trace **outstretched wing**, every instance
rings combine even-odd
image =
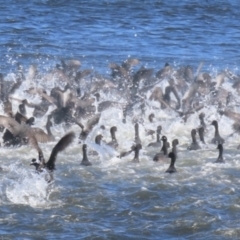
[[[87,121],[86,129],[90,130],[89,131],[89,132],[93,129],[95,125],[97,125],[100,119],[101,115],[102,114],[97,114],[95,115],[90,119]]]
[[[46,164],[46,168],[51,171],[53,171],[55,168],[55,163],[57,155],[59,152],[64,150],[65,149],[73,142],[75,135],[73,132],[70,132],[60,139],[58,143],[55,146],[52,151],[49,159],[47,163]]]
[[[1,125],[6,128],[14,135],[18,135],[20,132],[22,127],[21,126],[17,121],[10,117],[8,117],[0,115],[0,125]]]

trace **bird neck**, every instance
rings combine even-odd
[[[87,150],[85,147],[83,150],[83,161],[88,161]]]
[[[192,132],[192,141],[193,143],[197,143],[196,138],[196,134],[193,134]]]
[[[217,123],[215,126],[214,124],[215,130],[215,137],[218,137],[219,135],[219,131]]]
[[[167,155],[168,154],[168,150],[166,149],[168,149],[167,145],[167,141],[165,140],[164,139],[163,144],[161,151],[165,154],[163,155]]]
[[[176,159],[175,155],[173,155],[172,157],[171,155],[171,160],[170,167],[174,167]]]
[[[199,130],[199,137],[201,142],[204,143],[205,143],[204,137],[204,133],[203,130]]]
[[[53,135],[51,131],[51,126],[49,120],[46,125],[47,134],[50,136],[54,136]]]
[[[135,127],[135,142],[138,142],[139,140],[139,129],[136,125]]]
[[[135,148],[135,153],[133,161],[135,162],[139,162],[139,151],[140,151],[138,147]]]
[[[113,130],[111,133],[112,142],[117,142],[116,135],[115,137],[115,132]]]
[[[223,149],[221,147],[219,150],[219,154],[218,159],[223,159]]]
[[[160,133],[157,133],[157,142],[160,142]]]

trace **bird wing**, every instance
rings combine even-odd
[[[55,163],[57,155],[59,152],[64,150],[65,149],[73,142],[75,135],[72,131],[61,138],[55,146],[52,151],[49,159],[47,163],[46,164],[46,168],[51,171],[55,169]]]
[[[41,143],[45,143],[51,141],[49,136],[48,134],[44,132],[45,131],[39,128],[30,128],[29,131],[32,132],[30,133],[34,135],[37,141]]]
[[[99,122],[101,115],[102,114],[98,114],[94,115],[91,119],[88,120],[86,128],[87,129],[90,131],[92,130],[95,125]]]
[[[0,119],[0,125],[1,125],[6,128],[14,135],[18,135],[21,131],[21,127],[22,125],[17,122],[17,121],[10,117],[2,116],[1,114]]]
[[[57,105],[56,100],[52,97],[42,92],[39,92],[39,96],[40,95],[50,103],[55,105],[56,107]]]

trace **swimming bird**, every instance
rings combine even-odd
[[[217,148],[219,151],[219,155],[216,161],[214,162],[217,163],[224,163],[225,162],[223,158],[223,146],[220,142],[220,145],[219,143]]]
[[[201,149],[201,148],[198,143],[196,139],[196,130],[194,129],[193,128],[191,132],[192,142],[191,144],[188,148],[188,150],[196,150]]]
[[[171,162],[169,168],[164,172],[172,174],[173,173],[177,172],[176,167],[175,169],[175,165],[176,157],[174,152],[170,152],[168,155],[169,158],[171,158]]]
[[[203,144],[205,144],[204,135],[204,127],[202,126],[198,128],[198,132],[200,140]]]
[[[87,154],[87,145],[85,144],[83,144],[82,149],[83,154],[83,158],[81,162],[81,165],[87,166],[91,166],[92,164],[89,160]]]
[[[137,163],[139,163],[139,153],[141,148],[142,150],[142,145],[139,143],[135,145],[134,148],[134,152],[135,154],[133,159],[132,162]]]
[[[106,144],[116,149],[118,146],[118,144],[115,133],[116,133],[117,129],[117,128],[118,127],[114,126],[110,128],[111,140],[111,141]]]
[[[172,142],[172,151],[175,155],[176,160],[178,156],[177,150],[177,146],[179,143],[178,139],[174,139]]]
[[[73,141],[75,137],[75,135],[73,132],[69,132],[71,133],[68,133],[59,140],[52,150],[51,154],[47,162],[45,159],[42,150],[39,148],[38,154],[39,152],[39,157],[38,162],[34,157],[31,161],[31,165],[35,166],[36,170],[36,172],[43,172],[44,169],[46,169],[48,174],[50,178],[47,178],[47,181],[50,182],[53,180],[53,172],[55,169],[55,164],[57,157],[58,153],[66,149]]]
[[[153,148],[157,147],[161,147],[161,143],[160,136],[162,128],[162,127],[160,124],[157,128],[156,135],[156,141],[154,142],[149,143],[148,146],[149,147],[155,147]]]
[[[206,126],[204,118],[205,118],[205,114],[203,112],[199,114],[200,126],[204,127],[202,128],[205,129],[206,129]]]
[[[167,142],[167,138],[166,136],[162,136],[161,140],[163,141],[163,145],[160,152],[156,154],[155,155],[153,159],[153,161],[158,161],[165,160],[167,156],[168,152],[169,143]]]
[[[95,146],[97,145],[98,147],[101,146],[102,138],[103,140],[103,135],[102,134],[98,134],[98,136],[97,134],[94,141],[96,145]],[[93,156],[99,155],[99,148],[96,150],[91,150],[89,153],[89,155],[95,155]]]
[[[134,127],[135,131],[135,140],[134,140],[137,145],[138,143],[141,144],[141,140],[139,136],[139,125],[137,122]]]
[[[214,137],[211,141],[211,143],[216,144],[223,144],[225,142],[223,138],[220,136],[218,127],[218,123],[215,119],[214,121],[212,121],[211,125],[213,125],[215,129],[215,132]]]
[[[101,143],[103,136],[102,134],[98,134],[95,138],[95,143],[99,145],[101,145]]]

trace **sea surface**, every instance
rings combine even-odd
[[[206,116],[207,130],[205,138],[207,145],[200,150],[191,152],[186,149],[191,142],[190,131],[199,125],[198,113],[194,114],[185,123],[171,111],[165,110],[154,111],[156,117],[151,127],[147,120],[147,116],[153,109],[148,109],[143,123],[139,127],[143,148],[140,152],[140,164],[131,163],[133,155],[120,159],[116,157],[117,153],[104,146],[100,148],[93,143],[94,136],[100,131],[99,127],[94,130],[88,141],[90,147],[100,152],[99,156],[89,157],[93,165],[89,167],[80,166],[82,150],[77,138],[71,146],[58,156],[54,182],[48,184],[42,175],[36,174],[30,164],[31,159],[36,157],[36,151],[26,146],[18,148],[0,148],[0,239],[169,239],[208,239],[215,240],[240,239],[240,151],[236,149],[240,141],[240,135],[233,133],[232,125],[233,121],[218,115],[214,106],[209,106],[203,110]],[[62,60],[75,59],[81,61],[82,69],[90,68],[95,73],[110,78],[109,63],[114,62],[120,64],[127,58],[138,58],[141,66],[154,68],[155,73],[167,63],[175,67],[191,65],[195,71],[203,61],[203,70],[214,76],[226,68],[235,74],[239,74],[240,46],[240,21],[239,0],[197,0],[169,1],[153,0],[149,1],[111,0],[107,1],[47,0],[14,0],[4,1],[0,0],[0,71],[10,82],[18,62],[22,64],[27,73],[30,64],[35,64],[43,75]],[[157,164],[151,160],[156,150],[145,147],[154,139],[145,135],[145,128],[155,128],[162,124],[162,132],[171,141],[175,138],[179,139],[179,152],[176,166],[178,173],[169,175],[165,173],[170,161]],[[134,127],[129,117],[126,124],[122,123],[122,111],[112,108],[103,112],[98,126],[104,124],[107,130],[101,130],[106,141],[110,140],[109,128],[114,125],[118,126],[117,137],[122,150],[126,150],[132,145],[134,137]],[[214,164],[218,154],[217,146],[209,143],[214,133],[211,121],[215,119],[219,121],[221,135],[225,138],[224,151],[225,164]],[[52,130],[58,141],[66,131],[62,125],[55,125]],[[55,142],[41,145],[46,158],[50,155]],[[15,96],[24,99],[24,91],[28,87],[25,83],[17,92]],[[72,129],[77,135],[81,132],[79,127],[73,125]],[[45,118],[37,120],[37,125],[44,126]],[[115,98],[109,93],[104,98]],[[31,108],[27,113],[31,116]],[[227,81],[224,86],[229,87]],[[240,100],[236,93],[235,98]],[[134,113],[138,114],[137,107]]]

